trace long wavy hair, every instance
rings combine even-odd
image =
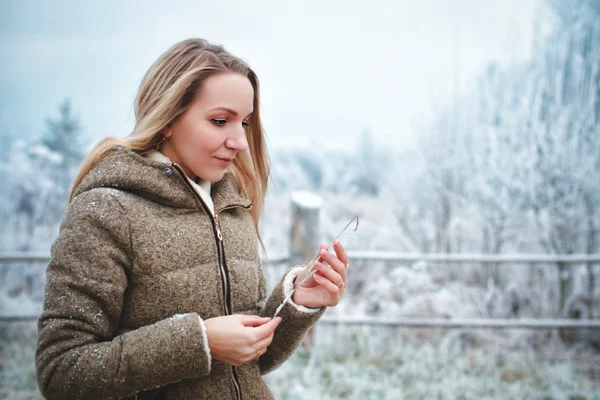
[[[255,73],[245,62],[229,53],[222,45],[213,45],[202,39],[192,38],[177,43],[167,50],[149,68],[140,84],[134,106],[136,124],[132,132],[124,138],[108,137],[99,142],[90,152],[84,161],[71,190],[69,201],[72,201],[75,190],[85,177],[97,164],[100,160],[121,146],[141,153],[155,148],[162,138],[161,132],[175,119],[186,111],[203,81],[210,76],[224,72],[238,73],[248,78],[254,89],[254,112],[248,121],[249,125],[247,129],[249,152],[240,153],[234,160],[231,169],[243,195],[253,203],[251,211],[258,237],[264,252],[265,248],[259,232],[259,222],[264,204],[270,172],[270,165],[260,114],[259,82]]]

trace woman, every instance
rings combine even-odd
[[[74,184],[70,203],[53,248],[47,275],[44,310],[38,322],[39,335],[36,360],[39,388],[47,399],[266,399],[274,397],[260,376],[276,368],[291,355],[307,331],[328,307],[337,305],[346,285],[347,256],[341,244],[335,243],[336,255],[322,248],[321,262],[316,265],[318,273],[300,285],[307,273],[301,266],[290,269],[268,297],[257,245],[260,240],[258,226],[270,174],[260,117],[258,77],[244,62],[219,47],[198,39],[189,39],[172,46],[151,67],[141,82],[135,105],[136,126],[128,138],[106,138],[92,150]],[[274,319],[270,317],[293,289],[293,295]]]

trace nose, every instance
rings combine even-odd
[[[229,149],[233,150],[237,152],[245,152],[248,148],[248,142],[246,133],[245,129],[241,128],[240,130],[236,130],[236,132],[225,141],[225,146]]]

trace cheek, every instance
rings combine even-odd
[[[210,123],[200,123],[190,127],[185,131],[184,136],[185,136],[184,151],[190,151],[196,154],[202,154],[208,156],[212,155],[216,151],[224,144],[223,140],[224,136],[219,128]]]

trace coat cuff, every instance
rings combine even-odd
[[[210,348],[208,342],[208,338],[206,328],[204,321],[201,316],[194,312],[192,313],[188,313],[176,314],[171,317],[172,320],[175,321],[185,318],[189,316],[193,316],[197,317],[201,339],[200,340],[202,343],[206,359],[206,371],[202,374],[210,374],[211,368],[212,366],[211,361],[211,357]],[[203,356],[199,358],[204,358]]]
[[[297,266],[286,273],[272,291],[259,315],[271,317],[279,310],[278,316],[283,319],[275,331],[271,345],[267,348],[267,352],[262,355],[259,359],[259,366],[261,375],[271,372],[288,359],[301,342],[306,333],[318,320],[325,312],[327,307],[322,307],[318,309],[313,309],[298,305],[289,299],[286,302],[284,297],[286,283],[289,290],[293,289],[293,279],[298,274]],[[310,311],[300,311],[303,308]],[[291,273],[295,269],[297,272]]]
[[[294,282],[299,273],[303,271],[305,267],[303,266],[298,266],[293,268],[286,274],[283,285],[284,295],[287,299],[289,295],[288,303],[293,306],[297,310],[302,312],[311,313],[315,313],[320,311],[323,307],[317,308],[312,308],[301,305],[296,304],[292,299],[290,294],[294,288]]]
[[[212,361],[209,344],[208,342],[208,338],[205,324],[203,319],[198,314],[198,318],[200,323],[202,334],[202,339],[204,346],[205,351],[207,355],[208,368],[209,372],[211,368],[211,361]]]

